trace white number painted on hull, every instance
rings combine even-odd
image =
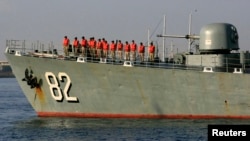
[[[62,93],[61,92],[61,88],[60,90],[58,82],[55,76],[52,72],[46,72],[45,75],[47,82],[48,82],[51,94],[51,95],[55,100],[60,101],[63,99]],[[56,96],[55,92],[55,88],[56,89],[58,93]],[[53,81],[50,80],[51,76],[53,80]]]
[[[63,90],[66,100],[69,101],[78,101],[77,97],[71,97],[68,95],[68,91],[70,87],[71,81],[70,77],[65,73],[63,72],[59,72],[58,76],[60,81],[63,81],[63,77],[66,77],[67,81],[66,86],[65,84],[64,92]]]
[[[51,95],[54,99],[58,101],[62,101],[63,100],[63,96],[62,91],[60,87],[59,83],[55,75],[51,72],[46,72],[45,75],[45,77],[49,85],[50,89]],[[60,80],[62,83],[65,77],[67,80],[66,84],[63,91],[65,98],[67,101],[71,101],[75,102],[79,100],[78,99],[77,97],[73,97],[69,96],[68,92],[69,92],[70,87],[71,83],[71,79],[70,78],[67,74],[63,72],[59,72],[58,75],[59,80]],[[50,78],[52,78],[53,81],[52,82]],[[57,91],[57,94],[54,92]]]

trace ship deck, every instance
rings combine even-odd
[[[69,53],[69,56],[64,56],[61,50],[54,49],[53,45],[51,44],[50,43],[48,49],[44,49],[45,47],[38,42],[36,43],[32,43],[31,45],[31,49],[27,48],[26,44],[27,44],[25,41],[21,40],[7,40],[6,45],[6,53],[12,54],[17,56],[38,57],[40,58],[55,59],[66,61],[76,61],[80,63],[98,63],[112,65],[119,65],[127,67],[143,67],[148,68],[173,69],[188,70],[208,72],[212,73],[215,72],[237,73],[241,74],[242,73],[250,73],[250,65],[248,64],[223,64],[223,66],[206,66],[202,65],[202,63],[199,65],[187,65],[184,63],[179,63],[174,61],[174,57],[165,58],[165,61],[162,61],[159,56],[160,55],[156,55],[155,59],[153,62],[149,61],[149,56],[146,52],[144,62],[139,61],[139,55],[137,54],[136,58],[132,61],[126,61],[125,59],[119,60],[120,59],[115,59],[113,60],[110,55],[106,58],[91,57],[90,54],[85,55],[88,57],[82,57],[80,52],[77,56],[72,52]],[[41,45],[38,47],[37,43]],[[118,56],[118,54],[115,55]]]

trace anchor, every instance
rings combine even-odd
[[[35,76],[34,75],[32,70],[29,71],[27,67],[25,70],[25,78],[22,79],[22,81],[26,81],[27,83],[27,85],[29,85],[31,89],[39,86],[38,82],[37,81],[37,77]]]

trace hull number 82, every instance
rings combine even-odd
[[[49,88],[51,93],[52,99],[53,97],[56,101],[60,101],[60,103],[63,99],[64,96],[66,100],[72,102],[77,102],[78,100],[78,98],[77,97],[69,96],[69,92],[71,85],[71,80],[69,76],[64,72],[60,72],[58,73],[58,77],[55,76],[54,73],[50,72],[46,72],[45,75],[45,77],[49,86]],[[66,79],[66,83],[63,89],[63,91],[60,87],[60,83],[63,83],[64,81],[64,79]]]

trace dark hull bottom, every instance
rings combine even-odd
[[[106,114],[96,113],[69,113],[63,112],[65,113],[57,112],[37,112],[38,116],[41,117],[66,117],[85,118],[136,118],[155,119],[250,119],[250,117],[249,115],[243,116],[239,116],[235,115],[235,116],[231,115],[225,116],[227,115],[188,115],[182,114],[170,115],[165,115],[147,114],[110,114],[104,113]]]

